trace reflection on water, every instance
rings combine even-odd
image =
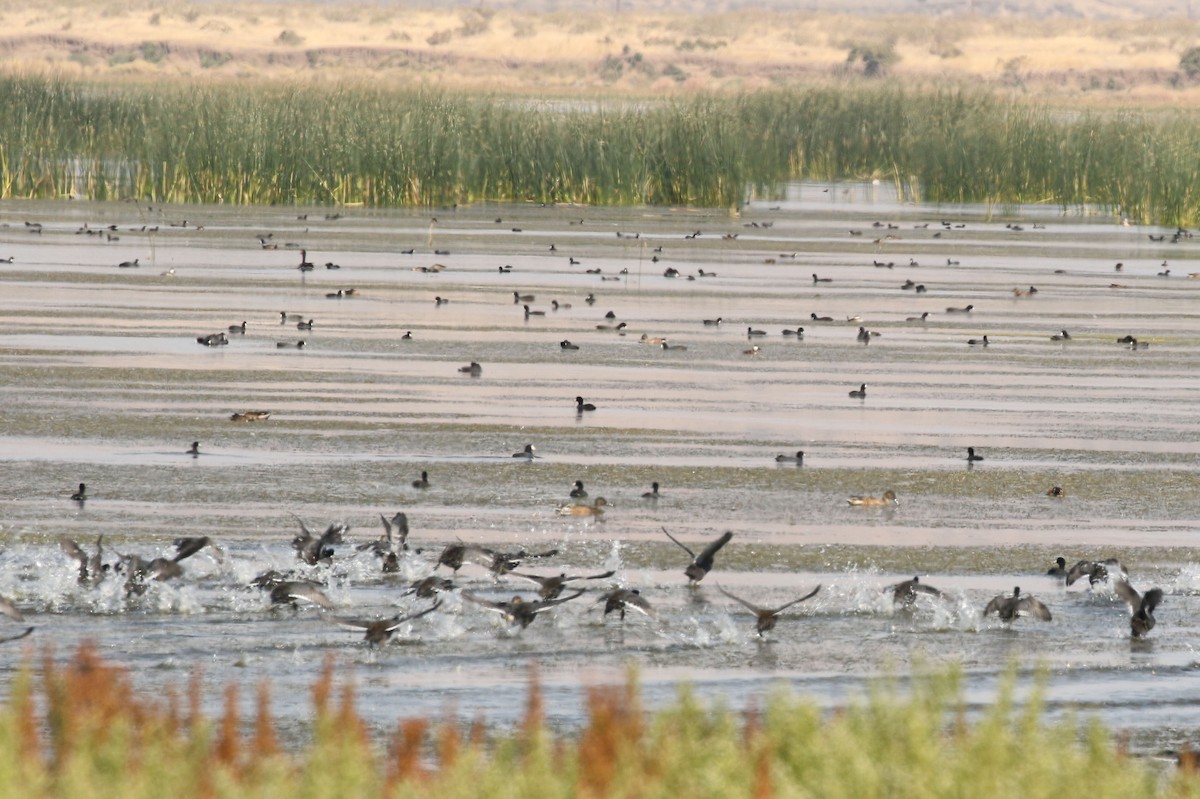
[[[1193,239],[1150,241],[1159,231],[1037,208],[994,219],[982,208],[899,205],[869,188],[802,185],[779,205],[751,204],[737,217],[712,210],[489,206],[420,212],[346,211],[337,221],[275,209],[193,208],[149,211],[125,204],[7,203],[0,211],[0,281],[0,500],[4,501],[2,593],[28,612],[36,644],[54,641],[60,657],[88,637],[150,688],[181,682],[199,665],[208,684],[272,682],[277,710],[298,735],[308,719],[307,689],[327,653],[353,668],[363,711],[382,732],[404,715],[455,713],[504,725],[521,716],[529,663],[538,662],[552,724],[577,725],[585,686],[624,679],[631,662],[650,706],[669,700],[680,680],[738,707],[783,683],[829,708],[849,700],[877,674],[961,663],[971,704],[988,704],[1005,668],[1046,669],[1048,707],[1093,711],[1147,752],[1196,742],[1197,566],[1197,299]],[[386,617],[427,607],[402,589],[432,571],[437,552],[458,539],[513,551],[558,548],[558,556],[519,567],[537,574],[617,572],[521,631],[451,592],[436,613],[406,624],[378,651],[311,608],[276,609],[248,582],[270,567],[322,582],[339,616]],[[108,554],[164,555],[178,535],[209,535],[224,548],[184,560],[185,576],[128,598],[120,578],[87,589],[56,540],[68,535],[86,548],[102,533]],[[1108,585],[1063,587],[1043,575],[1055,556],[1121,558],[1138,589],[1160,586],[1166,595],[1148,641],[1130,642],[1127,611]],[[314,531],[341,520],[352,529],[330,566],[302,566],[290,550],[296,514]],[[409,515],[412,547],[393,576],[353,545],[373,540],[396,509]],[[1016,585],[1039,596],[1055,614],[1052,622],[982,620],[983,605]],[[699,588],[686,588],[686,556],[660,532],[664,526],[694,549],[728,528],[736,535]],[[465,565],[454,582],[492,601],[532,597],[530,582]],[[715,590],[717,583],[761,606],[775,606],[822,586],[761,641],[747,612]],[[658,614],[605,618],[595,598],[614,584],[640,588]],[[917,573],[947,596],[897,613],[883,587]],[[601,519],[558,515],[576,479],[609,502]],[[845,498],[894,489],[894,508],[850,507]],[[264,421],[232,423],[233,412],[270,410]],[[223,346],[196,343],[246,321]],[[20,644],[7,647],[0,668],[16,668]],[[81,507],[67,498],[81,481],[91,497]],[[117,241],[85,233],[115,224]],[[774,461],[803,449],[803,466]],[[472,361],[483,365],[478,378],[458,371]],[[532,442],[537,459],[510,457]],[[316,269],[298,271],[302,246]],[[577,414],[579,394],[598,410]],[[985,457],[968,466],[967,445]],[[429,488],[410,487],[427,470]],[[641,498],[657,481],[661,498]]]

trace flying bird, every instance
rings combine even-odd
[[[809,593],[774,609],[761,607],[735,595],[718,585],[717,589],[724,594],[742,605],[756,615],[756,631],[760,637],[775,627],[779,614],[790,607],[806,600],[817,594],[822,586],[819,585]]]
[[[920,582],[919,576],[915,576],[910,580],[903,581],[899,583],[887,586],[883,590],[892,592],[894,605],[908,609],[913,607],[917,601],[918,593],[941,598],[944,594],[937,588]]]
[[[689,548],[674,537],[663,527],[663,532],[675,543],[691,556],[693,560],[685,569],[685,575],[689,578],[691,585],[698,584],[713,567],[715,554],[732,539],[733,533],[728,531],[707,546],[698,556]]]
[[[1010,622],[1021,616],[1027,615],[1043,621],[1052,621],[1051,611],[1039,600],[1028,593],[1022,597],[1019,586],[1014,588],[1011,595],[997,595],[986,606],[983,613],[985,617],[993,612],[997,613],[1001,621]]]
[[[468,591],[462,591],[463,598],[480,605],[489,610],[501,613],[508,622],[514,625],[519,624],[522,629],[526,628],[536,619],[537,615],[563,603],[582,595],[584,591],[578,591],[573,594],[558,599],[525,601],[519,596],[514,596],[510,601],[502,602],[496,602],[484,599]]]
[[[418,612],[402,616],[398,615],[393,617],[377,620],[368,620],[337,617],[332,620],[343,627],[364,631],[364,637],[371,647],[377,646],[389,640],[397,629],[403,624],[429,614],[436,610],[442,604],[439,598],[428,608]]]
[[[1154,588],[1142,595],[1125,580],[1118,578],[1113,585],[1114,590],[1128,606],[1131,615],[1130,619],[1131,631],[1132,636],[1136,638],[1143,636],[1153,629],[1156,623],[1153,612],[1163,598],[1163,591],[1158,588]]]

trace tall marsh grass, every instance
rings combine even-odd
[[[0,197],[138,198],[152,201],[248,204],[361,204],[369,206],[431,206],[487,200],[735,207],[748,195],[773,196],[788,179],[880,179],[893,182],[905,195],[927,200],[1100,206],[1141,221],[1186,225],[1200,221],[1200,126],[1196,114],[1061,114],[975,90],[909,90],[890,84],[831,89],[801,89],[642,102],[593,100],[552,105],[510,98],[358,86],[173,83],[117,86],[44,77],[0,76]]]
[[[1200,796],[1200,778],[1191,767],[1163,771],[1126,755],[1095,725],[1081,733],[1072,721],[1047,725],[1036,701],[1014,710],[1007,688],[979,721],[966,721],[955,675],[914,679],[902,700],[883,682],[865,699],[831,715],[780,692],[762,709],[742,712],[705,708],[685,690],[673,707],[649,715],[641,710],[634,687],[594,689],[589,693],[587,722],[577,734],[556,735],[543,724],[536,678],[532,682],[525,722],[513,732],[488,735],[477,725],[467,731],[451,721],[402,720],[387,747],[371,744],[347,686],[335,701],[334,674],[328,663],[313,690],[312,740],[289,751],[279,743],[265,688],[260,691],[254,720],[239,719],[236,690],[228,689],[224,716],[214,721],[201,716],[198,681],[185,696],[149,697],[137,694],[127,673],[103,661],[86,645],[62,668],[47,657],[39,680],[23,669],[0,710],[0,790],[5,796],[42,797],[204,798],[257,796],[306,797],[592,797],[887,797],[1061,798],[1085,790],[1089,799]]]

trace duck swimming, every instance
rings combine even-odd
[[[866,398],[866,384],[864,383],[860,385],[859,389],[849,391],[849,396],[852,398]]]
[[[78,486],[78,490],[70,496],[70,499],[82,505],[88,498],[85,483],[81,482]]]
[[[984,460],[984,457],[981,455],[977,455],[973,447],[967,447],[967,457],[966,459],[968,463],[972,463],[977,462]]]
[[[603,513],[603,509],[608,503],[604,497],[597,497],[594,501],[592,505],[580,504],[563,505],[558,508],[557,513],[561,516],[587,516],[600,517]]]
[[[662,496],[659,492],[660,486],[658,482],[652,482],[651,489],[650,491],[645,492],[641,495],[642,499],[649,500],[657,500]]]
[[[847,499],[848,504],[855,506],[867,506],[871,507],[890,506],[898,504],[898,500],[894,491],[889,489],[879,498],[868,496],[852,496]]]
[[[775,457],[775,461],[779,463],[794,463],[797,465],[803,465],[804,451],[798,451],[793,455],[780,454]]]
[[[593,404],[584,402],[583,396],[576,396],[576,411],[580,413],[587,411],[595,411],[597,407]]]
[[[430,487],[427,471],[422,471],[419,479],[413,480],[411,484],[413,488],[420,489],[426,489]]]
[[[587,498],[588,494],[584,487],[584,485],[581,480],[576,480],[573,487],[569,493],[569,496],[573,499],[578,499]]]
[[[527,460],[531,460],[537,457],[535,454],[535,447],[531,444],[526,444],[523,450],[512,454],[512,458],[518,458]]]
[[[472,377],[479,377],[482,373],[482,368],[480,364],[476,362],[471,362],[471,363],[458,369],[460,373],[468,374]]]

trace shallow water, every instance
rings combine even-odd
[[[53,643],[60,658],[89,638],[148,690],[184,683],[199,665],[217,713],[223,684],[272,682],[275,708],[289,734],[303,735],[310,709],[307,691],[327,654],[354,675],[361,710],[380,733],[404,716],[452,713],[504,727],[523,714],[529,664],[537,663],[551,723],[570,730],[581,722],[586,687],[623,680],[633,664],[648,706],[669,702],[681,681],[736,708],[764,699],[780,682],[830,708],[850,700],[878,675],[960,663],[971,703],[990,704],[1005,669],[1047,670],[1045,696],[1052,713],[1083,708],[1148,752],[1197,744],[1200,695],[1197,450],[1200,283],[1193,239],[1170,243],[1170,231],[1117,225],[1106,215],[899,204],[874,187],[801,185],[782,203],[753,203],[738,216],[716,211],[491,205],[417,212],[299,210],[7,202],[0,208],[0,302],[0,490],[4,568],[0,591],[27,612],[34,645]],[[309,609],[275,611],[247,582],[269,567],[324,580],[341,616],[387,616],[428,606],[400,596],[403,585],[429,573],[442,545],[459,540],[560,554],[521,567],[539,574],[617,572],[521,632],[455,594],[377,651]],[[102,533],[109,551],[159,556],[177,535],[211,535],[225,556],[203,552],[184,562],[186,576],[129,598],[118,578],[85,589],[56,541],[66,535],[88,547]],[[1108,585],[1062,587],[1043,574],[1058,554],[1069,559],[1119,557],[1138,589],[1163,588],[1158,626],[1145,641],[1130,641],[1127,611]],[[408,513],[415,548],[394,578],[352,547],[380,534],[379,514]],[[338,520],[352,528],[331,567],[302,567],[291,553],[297,515],[316,531]],[[982,620],[981,607],[1018,584],[1051,607],[1053,622]],[[663,526],[695,548],[729,529],[736,535],[699,589],[686,588],[687,556],[660,532]],[[747,613],[716,590],[717,585],[768,607],[823,586],[761,642]],[[659,614],[604,619],[594,597],[611,584],[640,588]],[[466,565],[456,582],[494,600],[528,593],[528,582]],[[896,613],[883,587],[917,573],[950,597]],[[557,516],[574,479],[611,503],[600,522]],[[845,497],[893,489],[901,499],[894,509],[849,507]],[[248,332],[212,349],[195,340],[246,320]],[[0,646],[0,668],[9,674],[21,663],[21,644]],[[231,423],[231,412],[271,410],[265,422]],[[310,332],[280,322],[280,310],[315,321]],[[640,342],[643,333],[688,348],[669,351]],[[776,464],[775,455],[801,449],[804,465]],[[1151,346],[1135,352],[1115,341],[1128,333]],[[528,442],[538,447],[532,463],[509,457]],[[91,498],[81,507],[67,498],[82,480]],[[855,340],[859,324],[882,334],[865,346]],[[512,293],[535,294],[528,319]],[[654,480],[663,486],[657,502],[640,498]],[[472,360],[484,367],[478,379],[457,371]],[[114,242],[84,230],[116,225]],[[577,415],[576,394],[599,407]],[[300,247],[318,268],[300,273]],[[967,468],[966,445],[986,458]],[[432,487],[409,487],[423,469]],[[965,343],[988,334],[987,349]]]

